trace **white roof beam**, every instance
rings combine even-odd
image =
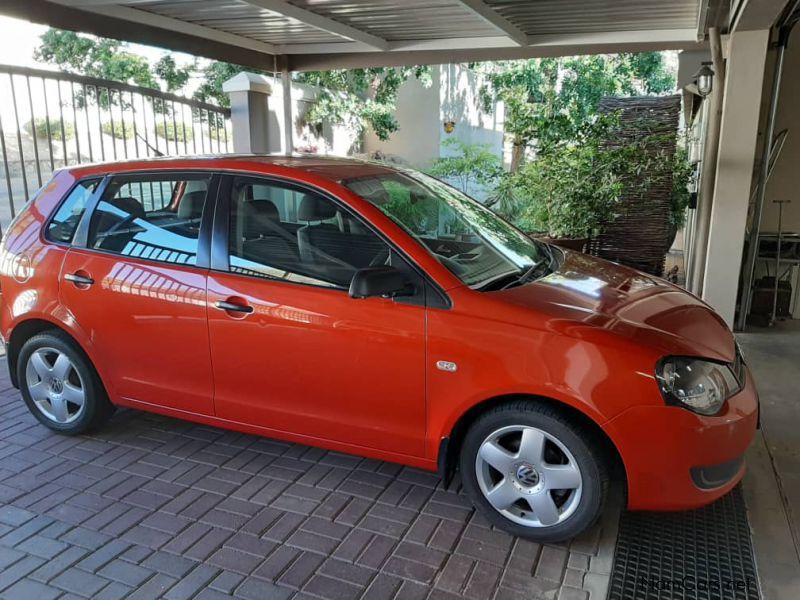
[[[482,0],[458,0],[459,3],[503,34],[512,40],[519,46],[525,46],[529,43],[527,34],[514,25]]]
[[[313,27],[353,41],[369,47],[375,50],[384,51],[388,49],[389,45],[388,41],[384,39],[348,25],[291,4],[283,0],[243,0],[247,3],[299,21]]]
[[[554,34],[530,36],[526,47],[563,48],[565,53],[582,54],[582,49],[589,46],[630,44],[634,45],[653,43],[675,48],[694,47],[697,42],[695,29],[670,29],[668,30],[624,31],[588,33]],[[521,47],[505,36],[481,37],[453,38],[429,40],[406,40],[389,43],[388,53],[407,52],[422,52],[456,50],[471,50],[512,49]],[[337,43],[300,44],[278,45],[277,50],[282,54],[292,55],[313,54],[362,53],[369,50],[362,44],[351,42]]]
[[[52,2],[85,11],[140,24],[185,34],[217,42],[268,54],[277,54],[276,47],[271,44],[173,18],[125,6],[99,5],[81,6],[82,0],[51,0]]]

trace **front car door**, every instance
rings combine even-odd
[[[347,290],[355,269],[378,264],[408,265],[373,230],[333,198],[285,180],[230,175],[222,183],[214,229],[212,265],[208,281],[209,326],[215,381],[215,407],[218,417],[303,436],[312,441],[323,440],[405,456],[421,457],[424,452],[425,424],[425,308],[422,302],[400,302],[385,298],[351,299]]]
[[[207,415],[213,415],[213,387],[206,312],[206,281],[208,257],[203,211],[215,194],[217,178],[208,173],[162,173],[113,176],[103,183],[91,214],[85,215],[62,267],[60,289],[62,301],[91,340],[102,374],[119,400]]]

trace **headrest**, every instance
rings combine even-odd
[[[184,194],[179,203],[177,214],[178,217],[186,219],[196,219],[201,217],[206,194],[206,190],[199,190]]]
[[[145,218],[145,213],[144,208],[138,200],[132,197],[115,197],[105,201],[110,205],[136,218]]]
[[[303,221],[322,221],[331,219],[335,217],[337,212],[336,206],[331,202],[319,196],[307,194],[302,197],[298,210],[298,220]]]
[[[277,207],[271,200],[252,200],[243,204],[244,214],[244,232],[245,238],[250,239],[274,232],[275,226],[280,224],[280,215]]]

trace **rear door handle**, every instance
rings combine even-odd
[[[80,285],[92,285],[95,281],[90,277],[88,277],[73,273],[69,273],[64,275],[64,279],[73,283]]]
[[[249,314],[253,312],[253,307],[248,305],[243,305],[230,302],[226,301],[218,301],[213,305],[218,309],[226,311],[238,312],[242,313]]]

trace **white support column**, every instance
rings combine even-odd
[[[270,151],[269,136],[269,111],[268,100],[272,90],[268,79],[262,75],[246,72],[242,72],[223,83],[223,91],[229,94],[231,99],[231,115],[233,147],[235,153],[266,153]]]
[[[281,78],[283,97],[283,113],[284,141],[283,153],[288,154],[292,154],[294,147],[293,138],[294,120],[292,106],[293,108],[291,73],[286,69],[281,70]]]
[[[702,294],[703,299],[716,309],[729,325],[733,325],[735,307],[745,235],[745,228],[754,167],[766,56],[770,34],[768,30],[734,32],[730,37],[718,158]]]

